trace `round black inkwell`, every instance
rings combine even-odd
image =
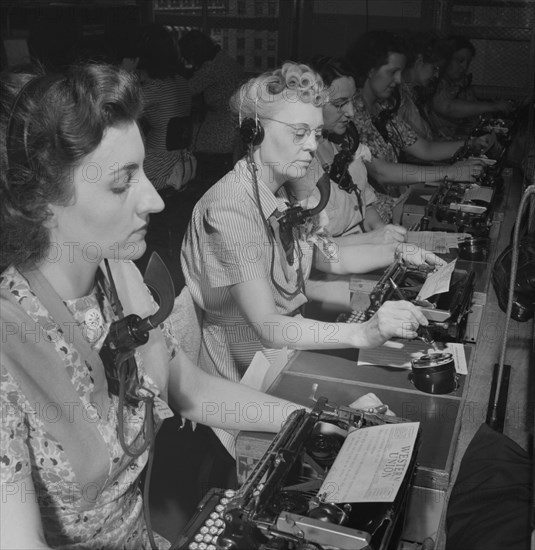
[[[421,391],[430,394],[446,394],[455,391],[458,387],[458,376],[455,370],[455,366],[452,354],[448,353],[436,353],[434,354],[426,354],[412,361],[412,371],[409,375],[409,379],[414,386]]]

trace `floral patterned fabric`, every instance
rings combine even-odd
[[[399,155],[401,150],[414,144],[419,137],[396,113],[386,125],[389,141],[385,140],[373,122],[372,114],[368,110],[363,100],[362,93],[358,90],[354,101],[355,112],[354,121],[359,131],[361,142],[368,146],[374,158],[380,159],[396,164],[399,160]],[[378,199],[374,206],[385,223],[390,222],[392,217],[392,209],[399,199],[407,190],[405,186],[380,184],[369,175],[369,181],[376,190]],[[382,105],[378,104],[378,113]]]
[[[95,422],[109,454],[109,472],[103,489],[90,495],[90,484],[81,490],[73,469],[63,449],[62,441],[58,441],[48,432],[40,414],[23,393],[13,373],[2,362],[1,373],[1,478],[2,484],[18,482],[29,489],[33,481],[47,542],[51,547],[63,549],[139,549],[150,548],[146,527],[142,512],[142,499],[139,484],[139,476],[147,460],[148,450],[136,459],[129,458],[123,451],[118,438],[118,397],[110,396],[111,402],[106,418],[101,417],[100,412],[94,405],[94,387],[91,366],[81,360],[81,355],[61,332],[47,343],[55,347],[59,364],[65,368],[85,410],[88,421]],[[111,306],[99,288],[89,295],[66,304],[90,345],[98,350],[102,345],[113,317]],[[9,268],[0,276],[0,287],[14,296],[22,309],[37,323],[45,326],[54,325],[53,319],[31,290],[25,278],[15,268]],[[140,403],[137,407],[128,406],[124,408],[125,440],[130,441],[138,434],[144,419],[144,404]],[[136,354],[140,382],[157,395],[160,391],[145,373],[140,355]],[[176,352],[177,343],[166,327],[163,331],[170,359]],[[155,534],[159,548],[168,548],[169,542]],[[93,506],[86,505],[89,499]]]
[[[450,81],[444,77],[439,82],[428,111],[428,117],[434,134],[444,139],[463,139],[468,136],[477,122],[477,117],[457,118],[449,117],[444,114],[441,114],[437,111],[445,112],[445,106],[452,100],[459,99],[467,101],[476,101],[477,98],[470,84],[468,79],[462,82],[456,83]]]

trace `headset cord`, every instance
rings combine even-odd
[[[253,178],[253,185],[255,197],[264,227],[266,231],[271,248],[270,275],[271,281],[278,292],[284,297],[288,299],[292,299],[305,292],[305,284],[302,266],[302,260],[303,254],[298,242],[296,244],[298,265],[296,269],[297,278],[296,289],[293,291],[288,291],[276,281],[274,272],[275,260],[275,255],[277,244],[270,225],[264,213],[261,205],[257,172],[257,167],[253,157],[253,151],[252,146],[249,146],[247,152],[247,164]]]
[[[137,363],[134,355],[130,355],[120,366],[119,381],[118,412],[118,435],[121,446],[126,455],[134,459],[140,457],[149,447],[149,453],[143,491],[143,508],[148,537],[151,545],[152,550],[158,550],[155,540],[150,517],[149,500],[151,472],[153,463],[155,436],[153,408],[154,404],[154,394],[149,390],[144,388],[145,395],[140,398],[145,404],[145,413],[142,427],[130,446],[126,443],[124,424],[124,414],[126,386],[126,375],[129,369],[125,368],[128,364],[137,370]],[[112,298],[112,306],[118,318],[123,318],[124,314],[111,271],[108,260],[105,261]],[[144,432],[144,440],[140,447],[134,450],[136,440]]]

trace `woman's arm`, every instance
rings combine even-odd
[[[450,97],[447,93],[439,93],[434,96],[432,100],[432,107],[439,115],[450,118],[466,118],[480,115],[491,112],[500,112],[509,113],[514,109],[514,105],[510,102],[506,100],[490,101],[483,101],[479,100],[473,101]]]
[[[420,137],[411,145],[404,148],[404,152],[408,153],[414,157],[416,157],[425,161],[437,161],[450,159],[464,144],[464,140],[452,141],[431,141],[421,137]]]
[[[386,267],[395,261],[397,254],[408,264],[415,266],[425,265],[430,266],[440,266],[446,263],[435,254],[410,243],[396,242],[385,244],[368,244],[356,246],[342,246],[337,249],[336,259],[328,259],[320,253],[316,253],[314,266],[320,271],[340,275],[369,272]]]
[[[386,302],[369,321],[359,324],[335,323],[325,323],[300,317],[291,317],[278,313],[273,297],[271,287],[266,279],[256,279],[234,285],[230,290],[231,294],[242,314],[255,331],[264,346],[274,348],[288,347],[294,349],[330,349],[354,347],[374,347],[382,344],[392,337],[412,338],[416,337],[417,325],[429,323],[419,309],[408,302]]]
[[[373,158],[371,162],[367,163],[367,170],[379,184],[400,185],[405,186],[419,183],[432,182],[439,182],[447,178],[453,181],[457,181],[474,182],[478,176],[482,173],[485,167],[484,162],[478,159],[472,159],[458,162],[452,165],[430,165],[428,166],[389,162],[382,159]]]
[[[4,482],[1,487],[2,501],[0,505],[0,548],[15,550],[24,550],[33,549],[38,550],[50,548],[46,543],[43,531],[39,508],[36,501],[36,493],[31,476],[27,476],[21,480],[14,482]]]
[[[286,419],[294,410],[303,407],[282,399],[259,392],[247,386],[218,377],[212,376],[198,368],[180,349],[170,364],[169,396],[171,405],[185,418],[211,426],[228,430],[250,430],[272,432],[278,432]]]

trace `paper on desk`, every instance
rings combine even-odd
[[[449,290],[451,277],[455,268],[456,260],[455,260],[439,268],[435,271],[428,274],[426,279],[420,290],[420,291],[416,299],[422,301],[434,295],[450,291]]]
[[[394,500],[409,466],[419,428],[419,422],[388,424],[355,430],[348,435],[317,496],[325,495],[326,502],[341,503],[390,502]]]
[[[374,348],[363,348],[359,350],[357,365],[380,365],[406,369],[411,369],[411,361],[418,358],[427,352],[428,345],[420,340],[408,340],[406,341],[388,341],[385,345]]]
[[[451,248],[458,248],[459,242],[470,236],[465,233],[451,233],[439,231],[407,231],[407,242],[418,246],[434,253],[448,253]]]
[[[270,365],[269,361],[262,351],[255,352],[255,354],[249,366],[240,381],[240,383],[256,390],[261,390],[265,376],[269,369]]]
[[[465,352],[464,345],[460,343],[448,342],[446,346],[445,352],[452,354],[454,361],[455,369],[458,374],[466,375],[468,374],[466,357]]]
[[[286,365],[289,357],[288,348],[285,347],[279,350],[269,350],[269,358],[261,351],[256,352],[249,366],[240,381],[244,385],[260,391],[266,391],[271,385]]]
[[[465,191],[463,198],[464,201],[473,200],[480,200],[485,202],[490,203],[493,197],[494,189],[490,187],[485,187],[477,185],[473,185]]]
[[[381,347],[359,350],[358,365],[378,365],[404,369],[410,369],[412,361],[420,357],[425,354],[433,354],[438,352],[430,347],[424,342],[416,339],[408,341],[390,341]],[[454,360],[456,372],[465,375],[468,373],[466,356],[463,344],[450,342],[445,344],[444,352],[452,354]]]

